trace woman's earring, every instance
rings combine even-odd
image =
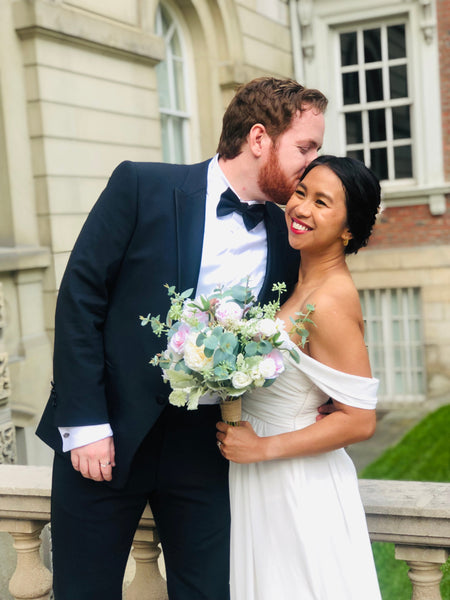
[[[348,246],[349,241],[346,237],[345,239],[344,237],[343,242],[344,247]]]

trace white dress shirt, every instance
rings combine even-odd
[[[196,295],[209,294],[220,284],[226,287],[245,282],[249,277],[249,284],[256,297],[262,286],[265,276],[267,257],[267,240],[266,229],[263,221],[249,232],[244,225],[242,215],[234,212],[218,219],[216,212],[221,195],[228,187],[232,188],[221,169],[216,155],[209,164],[207,178],[207,191],[205,213],[205,224],[201,264],[196,291]],[[63,442],[63,451],[67,451],[114,435],[110,425],[106,424],[76,427],[59,427]],[[207,404],[216,403],[218,398],[208,394],[200,399],[200,403]]]

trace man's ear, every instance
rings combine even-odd
[[[267,133],[265,126],[260,123],[255,123],[257,124],[253,125],[247,137],[249,148],[253,155],[258,158],[262,155],[266,146],[271,140]]]

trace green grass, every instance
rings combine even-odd
[[[450,405],[446,405],[426,417],[408,433],[404,437],[398,444],[388,449],[375,461],[359,473],[359,478],[419,481],[450,482],[450,446],[449,442],[450,420]],[[383,600],[411,600],[412,587],[407,575],[408,567],[403,561],[397,561],[394,557],[394,544],[376,542],[372,546]],[[443,568],[444,575],[441,584],[441,594],[443,600],[450,600],[450,561]]]

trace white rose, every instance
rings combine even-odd
[[[275,361],[271,358],[264,358],[259,364],[259,370],[260,376],[266,379],[273,378],[276,373],[276,365]]]
[[[242,389],[246,387],[252,383],[252,377],[249,375],[241,371],[235,371],[231,377],[232,384],[235,389]]]
[[[201,371],[212,364],[213,357],[206,357],[204,353],[204,346],[196,346],[196,340],[198,335],[196,332],[194,335],[190,335],[185,342],[184,347],[184,360],[187,367],[195,371]]]
[[[279,331],[275,322],[271,319],[266,318],[261,320],[257,323],[257,331],[261,336],[266,337],[270,337],[274,335]]]

